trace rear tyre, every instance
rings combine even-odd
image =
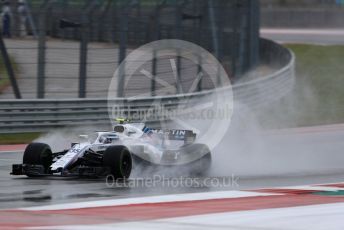
[[[198,176],[207,176],[209,172],[211,167],[212,159],[211,152],[207,145],[203,144],[202,144],[197,143],[186,146],[185,147],[184,151],[188,154],[194,154],[195,161],[191,163],[190,167],[191,171],[191,175]]]
[[[53,158],[52,157],[52,152],[50,146],[46,144],[42,143],[30,143],[26,148],[24,152],[23,159],[23,164],[32,165],[40,165],[44,167],[44,171],[46,174],[49,168],[52,163]],[[25,174],[29,177],[36,177],[40,175],[33,174],[27,173],[29,174]]]
[[[195,162],[195,171],[193,173],[194,175],[203,177],[208,175],[211,167],[212,157],[211,158],[211,153],[209,152],[200,159],[199,160]]]
[[[131,173],[132,169],[132,159],[131,154],[127,147],[123,146],[109,146],[105,151],[103,157],[103,166],[110,168],[110,173],[113,175],[114,179],[128,179]]]

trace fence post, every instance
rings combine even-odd
[[[83,12],[82,19],[81,31],[80,50],[80,54],[79,59],[80,57],[79,63],[80,61],[79,70],[79,98],[85,98],[86,96],[86,91],[87,71],[87,65],[88,41],[89,37],[88,30],[88,23],[87,14]]]
[[[197,77],[199,77],[199,80],[197,86],[197,90],[198,92],[202,91],[202,81],[204,76],[203,71],[202,64],[203,66],[203,61],[202,54],[199,54],[198,57],[198,64],[197,73]]]
[[[46,0],[43,4],[40,9],[39,16],[39,23],[38,44],[38,52],[37,79],[37,98],[40,98],[38,99],[44,98],[45,94],[45,69],[46,39],[46,11],[48,6],[49,0]]]
[[[4,63],[5,66],[14,92],[16,99],[22,99],[21,94],[18,86],[17,83],[11,62],[7,51],[6,48],[5,44],[3,40],[2,32],[0,29],[0,48]]]
[[[151,96],[156,96],[156,80],[155,82],[157,71],[156,72],[157,66],[157,60],[156,55],[157,57],[157,52],[154,47],[153,50],[154,48],[153,53],[152,67],[152,71],[151,88]]]
[[[160,21],[159,23],[160,13],[161,10],[164,6],[165,2],[162,2],[162,3],[156,6],[154,13],[154,18],[152,18],[153,23],[154,25],[152,29],[151,33],[153,33],[153,40],[159,40],[160,38]],[[153,79],[151,79],[151,96],[156,96],[156,92],[155,94],[156,88],[156,82],[155,80],[157,72],[157,57],[156,59],[157,54],[157,50],[154,48],[153,52],[152,69],[152,73]]]
[[[126,56],[126,52],[128,25],[128,3],[122,3],[122,11],[120,19],[120,42],[119,61],[119,75],[117,92],[117,96],[119,97],[123,97],[124,95],[124,89],[125,83],[124,85],[125,77],[125,63],[124,61]]]
[[[247,34],[246,33],[247,18],[247,15],[241,15],[241,18],[239,22],[239,36],[238,55],[238,62],[237,71],[236,73],[238,78],[242,76],[243,72],[244,72],[246,67],[247,55],[245,51],[247,50],[246,43],[245,44]],[[241,8],[240,4],[239,7],[240,8]]]
[[[82,14],[81,23],[80,45],[79,68],[79,98],[86,98],[87,80],[87,67],[88,47],[88,43],[90,39],[90,28],[92,28],[91,20],[90,19],[92,12],[96,8],[98,4],[96,0],[92,0],[88,2],[86,2],[85,8]]]
[[[221,37],[220,33],[222,32],[218,29],[217,25],[215,11],[215,6],[213,2],[213,0],[208,0],[209,16],[210,20],[212,35],[213,46],[215,55],[219,62],[221,57],[220,56],[220,52],[219,42]],[[217,66],[217,69],[216,86],[221,86],[221,80],[220,71],[220,66]],[[221,17],[221,12],[220,15]]]
[[[259,60],[259,21],[260,19],[259,4],[258,0],[250,0],[248,4],[248,29],[249,37],[252,38],[247,40],[249,41],[248,48],[249,55],[248,58],[248,68],[250,68],[254,67],[258,64]]]
[[[203,45],[204,31],[205,27],[204,29],[205,16],[207,13],[207,3],[206,1],[202,1],[202,4],[200,8],[200,15],[198,32],[197,33],[198,45],[202,46]],[[198,77],[201,73],[201,78],[200,76],[199,81],[197,87],[197,91],[199,91],[199,92],[203,90],[202,85],[204,75],[203,70],[203,59],[202,54],[199,54],[198,57],[198,64],[197,75]]]
[[[176,29],[175,34],[176,39],[181,39],[182,37],[182,10],[178,0],[176,0],[175,3],[175,14],[176,16],[175,21],[175,25]],[[181,63],[180,50],[178,49],[176,50],[177,56],[176,69],[176,77],[176,88],[177,92],[175,93],[179,94],[182,93],[181,74]]]
[[[213,0],[208,0],[209,16],[211,26],[212,36],[212,37],[214,52],[217,59],[219,56],[219,47],[218,40],[219,42],[218,35],[218,31],[216,22],[215,17],[215,11],[214,7]]]

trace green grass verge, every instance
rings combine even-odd
[[[23,144],[28,143],[32,141],[40,136],[40,133],[22,133],[18,134],[0,134],[0,144]],[[5,68],[2,57],[0,57],[0,95],[4,89],[10,86],[10,81],[6,71]],[[18,67],[15,61],[12,57],[10,57],[13,69],[16,74],[18,71]]]
[[[1,94],[3,90],[10,86],[10,81],[4,64],[3,61],[2,57],[0,55],[0,94]],[[10,60],[12,65],[13,70],[15,74],[18,73],[18,66],[13,57],[10,56]]]
[[[2,57],[0,55],[0,95],[2,91],[2,90],[6,88],[9,84],[10,83],[9,80],[8,76],[5,70],[5,68]]]
[[[344,123],[344,46],[299,45],[293,44],[285,45],[292,50],[296,56],[296,84],[293,92],[289,96],[274,104],[268,113],[261,114],[260,119],[264,125],[270,128],[306,126],[340,123]]]
[[[0,73],[0,93],[1,95],[1,91],[5,88],[10,84],[10,82],[8,78],[8,76],[3,73]]]
[[[24,144],[29,143],[38,138],[41,134],[42,133],[20,133],[16,134],[0,134],[0,144]]]

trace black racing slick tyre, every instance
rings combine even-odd
[[[202,158],[195,162],[196,167],[194,172],[193,173],[194,175],[201,176],[207,176],[209,173],[211,166],[212,159],[210,151],[209,153],[205,154]]]
[[[197,176],[207,176],[209,172],[211,167],[212,159],[211,152],[207,145],[203,144],[196,143],[184,147],[183,150],[188,154],[194,154],[199,158],[190,164],[191,174]]]
[[[132,169],[132,157],[130,152],[127,147],[123,146],[109,146],[105,151],[103,157],[103,166],[110,168],[110,172],[114,177],[116,179],[128,179],[131,173]]]
[[[30,143],[26,148],[24,152],[23,159],[23,164],[30,165],[38,165],[43,166],[45,173],[47,173],[47,171],[52,163],[53,158],[52,157],[52,152],[50,146],[46,144],[42,143]],[[26,175],[29,177],[34,177],[38,176],[38,175],[27,173]]]

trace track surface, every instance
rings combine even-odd
[[[335,45],[344,45],[344,29],[281,29],[277,28],[273,29],[262,28],[261,31],[261,36],[265,38],[271,39],[279,42],[286,43],[293,43],[312,44]]]
[[[167,179],[163,182],[159,182],[152,186],[148,187],[141,184],[134,187],[107,187],[104,179],[53,178],[49,178],[31,179],[24,176],[14,177],[9,175],[12,163],[21,163],[22,152],[0,152],[0,209],[28,207],[43,205],[66,203],[84,201],[107,199],[114,199],[143,196],[161,195],[183,193],[207,192],[211,191],[255,189],[272,187],[291,186],[309,184],[317,184],[341,182],[344,181],[344,170],[338,170],[338,167],[344,163],[344,158],[342,153],[344,148],[343,137],[344,139],[344,131],[339,130],[335,131],[330,128],[327,131],[314,133],[313,130],[308,131],[307,129],[300,132],[286,133],[272,136],[273,138],[272,142],[278,145],[278,149],[273,149],[277,146],[269,147],[270,151],[280,151],[281,154],[288,154],[284,152],[287,148],[300,149],[299,158],[295,157],[295,162],[304,161],[301,159],[308,156],[310,163],[312,155],[316,158],[326,156],[327,161],[323,160],[323,170],[312,174],[298,174],[297,172],[292,176],[271,176],[267,177],[261,176],[238,176],[239,179],[233,183],[226,183],[219,186],[212,186],[208,184],[199,185],[199,183],[186,186],[182,183],[178,186],[165,186],[172,179]],[[205,182],[205,178],[200,178],[201,184]],[[317,164],[313,167],[320,168]],[[286,162],[286,164],[292,164],[292,162]],[[331,165],[331,167],[324,167],[327,165]]]

